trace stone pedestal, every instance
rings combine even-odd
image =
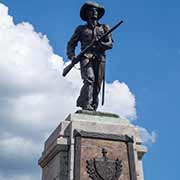
[[[104,113],[94,112],[96,113],[79,111],[78,113],[71,114],[63,121],[59,125],[50,136],[45,143],[44,151],[38,163],[42,168],[42,180],[108,180],[112,177],[113,180],[144,180],[143,174],[142,159],[145,152],[147,152],[147,148],[143,146],[139,135],[139,131],[131,124],[126,120],[119,118],[117,115]]]

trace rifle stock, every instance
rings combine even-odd
[[[63,74],[64,78],[74,66],[74,65],[80,61],[80,57],[90,49],[96,44],[98,44],[100,42],[108,35],[123,23],[123,21],[121,21],[118,23],[103,35],[99,40],[95,41],[94,41],[84,49],[83,49],[77,57],[75,61],[73,61],[68,65],[64,68],[62,76]]]
[[[64,68],[62,76],[63,74],[64,78],[74,66],[74,64],[72,62]]]

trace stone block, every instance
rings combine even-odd
[[[133,126],[128,120],[122,119],[116,115],[108,113],[94,112],[85,112],[80,111],[77,113],[71,114],[63,121],[61,121],[59,125],[49,137],[45,143],[44,150],[40,159],[39,160],[39,164],[42,168],[42,180],[90,180],[89,176],[87,172],[86,164],[86,160],[94,158],[99,158],[103,156],[101,152],[102,148],[106,148],[108,152],[108,157],[112,160],[118,159],[122,160],[123,169],[122,174],[118,180],[143,180],[142,158],[147,149],[141,145],[141,140],[138,129]],[[131,156],[129,160],[129,151],[126,141],[120,141],[114,140],[118,137],[128,137],[134,141],[131,145],[131,155],[133,152],[133,156]],[[78,143],[74,132],[85,132],[92,135],[87,138],[81,137]],[[104,138],[101,137],[97,138],[93,137],[93,134],[103,134]],[[130,164],[128,163],[131,162],[132,169],[128,168]],[[77,152],[77,147],[81,147],[79,148]],[[134,165],[132,165],[133,160]]]

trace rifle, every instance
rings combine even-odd
[[[108,31],[101,37],[99,39],[94,41],[90,44],[84,49],[83,49],[80,53],[75,59],[71,61],[71,63],[64,68],[62,76],[63,74],[64,78],[74,66],[76,64],[79,62],[81,57],[95,45],[97,45],[99,43],[107,36],[118,27],[124,22],[122,21],[121,21],[118,23]]]

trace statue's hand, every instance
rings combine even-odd
[[[104,51],[108,49],[112,49],[112,41],[106,41],[108,42],[101,41],[99,44],[99,48],[104,50]]]

